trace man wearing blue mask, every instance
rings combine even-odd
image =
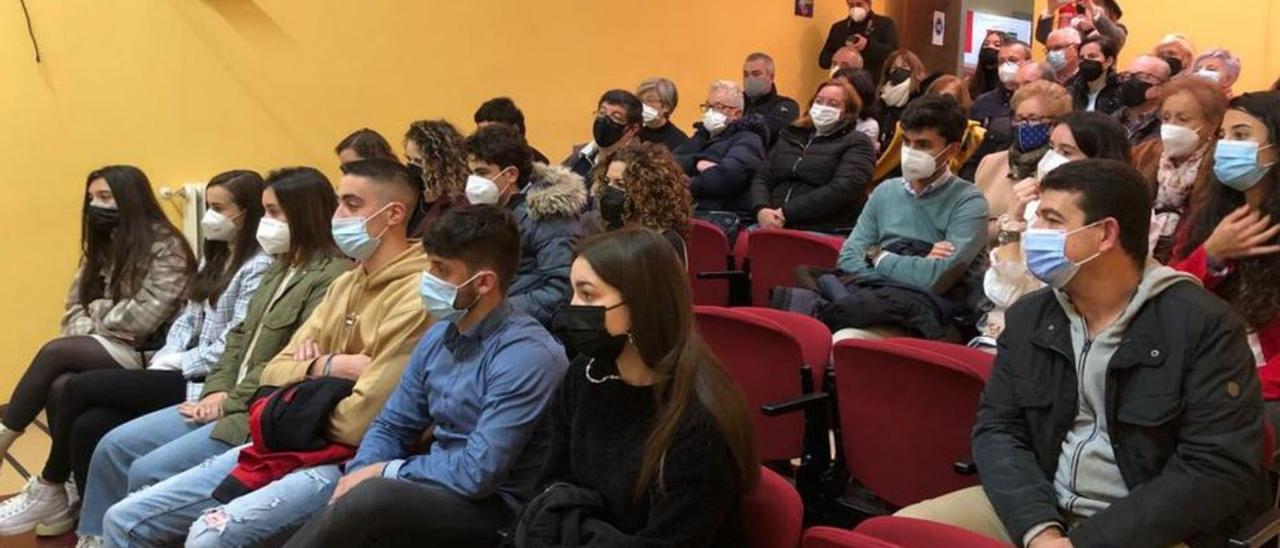
[[[260,385],[281,387],[320,377],[333,377],[354,382],[350,395],[340,399],[330,413],[323,437],[335,454],[354,448],[399,381],[414,347],[433,319],[419,297],[420,273],[428,267],[427,254],[406,237],[408,216],[419,199],[416,182],[405,167],[394,160],[372,159],[344,164],[332,229],[334,238],[343,252],[359,262],[356,268],[333,281],[328,292],[285,347],[262,371]],[[103,519],[106,546],[167,545],[185,542],[186,546],[248,546],[261,544],[301,524],[326,504],[340,475],[339,459],[277,469],[279,479],[240,496],[214,498],[213,493],[236,466],[243,447],[217,454],[203,464],[141,490],[110,507]],[[130,489],[146,487],[130,481]]]
[[[1053,31],[1046,42],[1047,55],[1046,62],[1054,69],[1056,81],[1069,89],[1073,89],[1080,65],[1080,48],[1082,41],[1080,32],[1073,28],[1064,28]]]
[[[993,372],[984,392],[973,435],[973,451],[983,484],[907,508],[900,515],[935,520],[963,527],[1006,542],[1034,548],[1080,546],[1168,547],[1173,545],[1218,546],[1268,508],[1270,500],[1263,454],[1264,437],[1260,386],[1243,323],[1227,304],[1204,290],[1194,278],[1150,260],[1147,237],[1152,203],[1142,176],[1132,166],[1113,160],[1081,160],[1060,166],[1041,181],[1038,222],[1022,236],[1029,271],[1050,287],[1028,295],[1009,309]]]
[[[511,212],[520,230],[521,244],[519,268],[507,292],[513,305],[547,325],[557,307],[570,297],[569,274],[574,248],[581,234],[580,214],[587,202],[587,191],[580,177],[565,167],[531,163],[523,137],[506,126],[487,126],[466,139],[464,144],[471,173],[466,186],[467,197],[471,205],[495,205]]]
[[[400,546],[425,542],[451,546],[494,546],[500,542],[499,531],[514,521],[518,508],[529,500],[547,448],[545,437],[534,436],[539,419],[568,366],[564,349],[538,322],[512,305],[503,294],[516,275],[521,237],[509,212],[488,205],[448,212],[424,237],[423,245],[431,259],[422,277],[421,296],[426,307],[441,319],[421,340],[397,389],[370,428],[335,491],[330,506],[303,527],[287,546]]]

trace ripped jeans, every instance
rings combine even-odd
[[[186,547],[214,547],[253,546],[269,541],[284,541],[296,529],[325,507],[341,475],[338,465],[326,465],[297,470],[253,492],[221,505],[209,495],[235,467],[240,449],[236,447],[193,468],[133,494],[111,507],[105,516],[105,545],[114,547],[167,546],[185,542]]]

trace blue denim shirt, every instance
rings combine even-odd
[[[462,334],[452,322],[436,322],[418,344],[396,390],[366,432],[354,460],[346,467],[349,472],[387,460],[382,476],[442,486],[468,499],[483,499],[496,493],[515,507],[530,497],[544,454],[526,448],[568,365],[563,347],[533,318],[505,301],[468,332]],[[428,453],[410,454],[425,432],[435,427]]]

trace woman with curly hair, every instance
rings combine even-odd
[[[631,143],[612,153],[606,170],[597,170],[593,187],[603,228],[610,231],[633,226],[648,228],[661,233],[677,251],[680,257],[685,258],[685,242],[692,213],[692,198],[688,190],[687,177],[666,148],[657,143]]]
[[[404,137],[404,150],[409,170],[421,179],[422,201],[410,220],[410,237],[420,238],[437,219],[450,209],[469,205],[465,195],[465,183],[470,173],[463,144],[463,136],[449,121],[441,120],[421,120],[411,123]]]
[[[1234,99],[1222,120],[1213,154],[1213,172],[1204,189],[1196,189],[1197,206],[1172,266],[1199,277],[1206,287],[1233,305],[1250,328],[1249,341],[1258,364],[1268,416],[1273,427],[1280,425],[1280,265],[1280,173],[1280,92],[1247,93]]]

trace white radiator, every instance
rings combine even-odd
[[[161,197],[176,205],[182,214],[179,226],[197,258],[202,259],[204,237],[202,233],[201,221],[206,209],[204,194],[206,183],[186,183],[176,189],[169,187],[162,187],[159,192]]]

